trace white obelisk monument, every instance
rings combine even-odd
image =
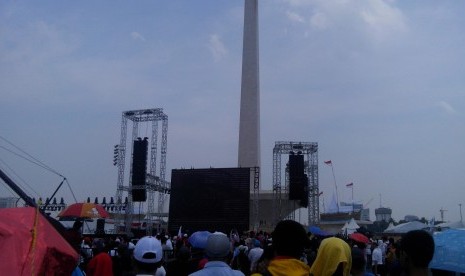
[[[243,55],[242,60],[242,72],[241,93],[240,116],[239,143],[238,156],[238,167],[260,167],[260,99],[259,76],[259,54],[258,21],[258,0],[245,0],[244,13]]]

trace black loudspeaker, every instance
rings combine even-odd
[[[304,190],[302,199],[300,201],[300,206],[304,208],[307,208],[309,203],[309,195],[308,182],[308,178],[306,174],[304,174],[303,182],[304,184]]]
[[[132,194],[133,202],[139,202],[146,201],[147,198],[145,186],[146,182],[146,172],[147,162],[148,146],[148,142],[147,137],[142,140],[141,137],[134,141],[133,153],[132,174]],[[134,186],[140,186],[135,188]]]
[[[305,195],[305,188],[304,161],[304,156],[300,155],[290,154],[289,157],[289,200],[300,200],[304,199]]]
[[[95,234],[98,235],[104,235],[105,233],[105,228],[104,230],[105,223],[105,219],[97,219]]]
[[[147,196],[146,191],[145,189],[133,189],[132,192],[133,202],[145,202],[147,200]]]

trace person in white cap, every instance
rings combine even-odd
[[[208,262],[206,264],[203,269],[200,270],[189,275],[190,276],[245,276],[242,272],[238,270],[234,270],[229,266],[227,262],[229,256],[231,252],[230,245],[230,241],[226,234],[218,232],[216,232],[207,237],[207,243],[205,248],[205,252],[208,258]]]
[[[152,236],[145,236],[136,243],[135,248],[133,254],[134,263],[136,275],[142,276],[143,275],[166,276],[166,271],[162,265],[163,261],[163,252],[161,244],[159,240]]]

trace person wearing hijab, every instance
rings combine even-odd
[[[348,244],[344,240],[334,237],[323,239],[318,250],[317,256],[310,270],[310,275],[315,276],[350,276],[350,272],[352,264],[351,250]]]

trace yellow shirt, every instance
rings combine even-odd
[[[270,262],[267,268],[268,272],[273,276],[308,276],[310,271],[310,267],[306,264],[298,259],[285,257],[283,258],[278,257],[270,261]],[[260,276],[263,274],[255,273],[250,276]]]

